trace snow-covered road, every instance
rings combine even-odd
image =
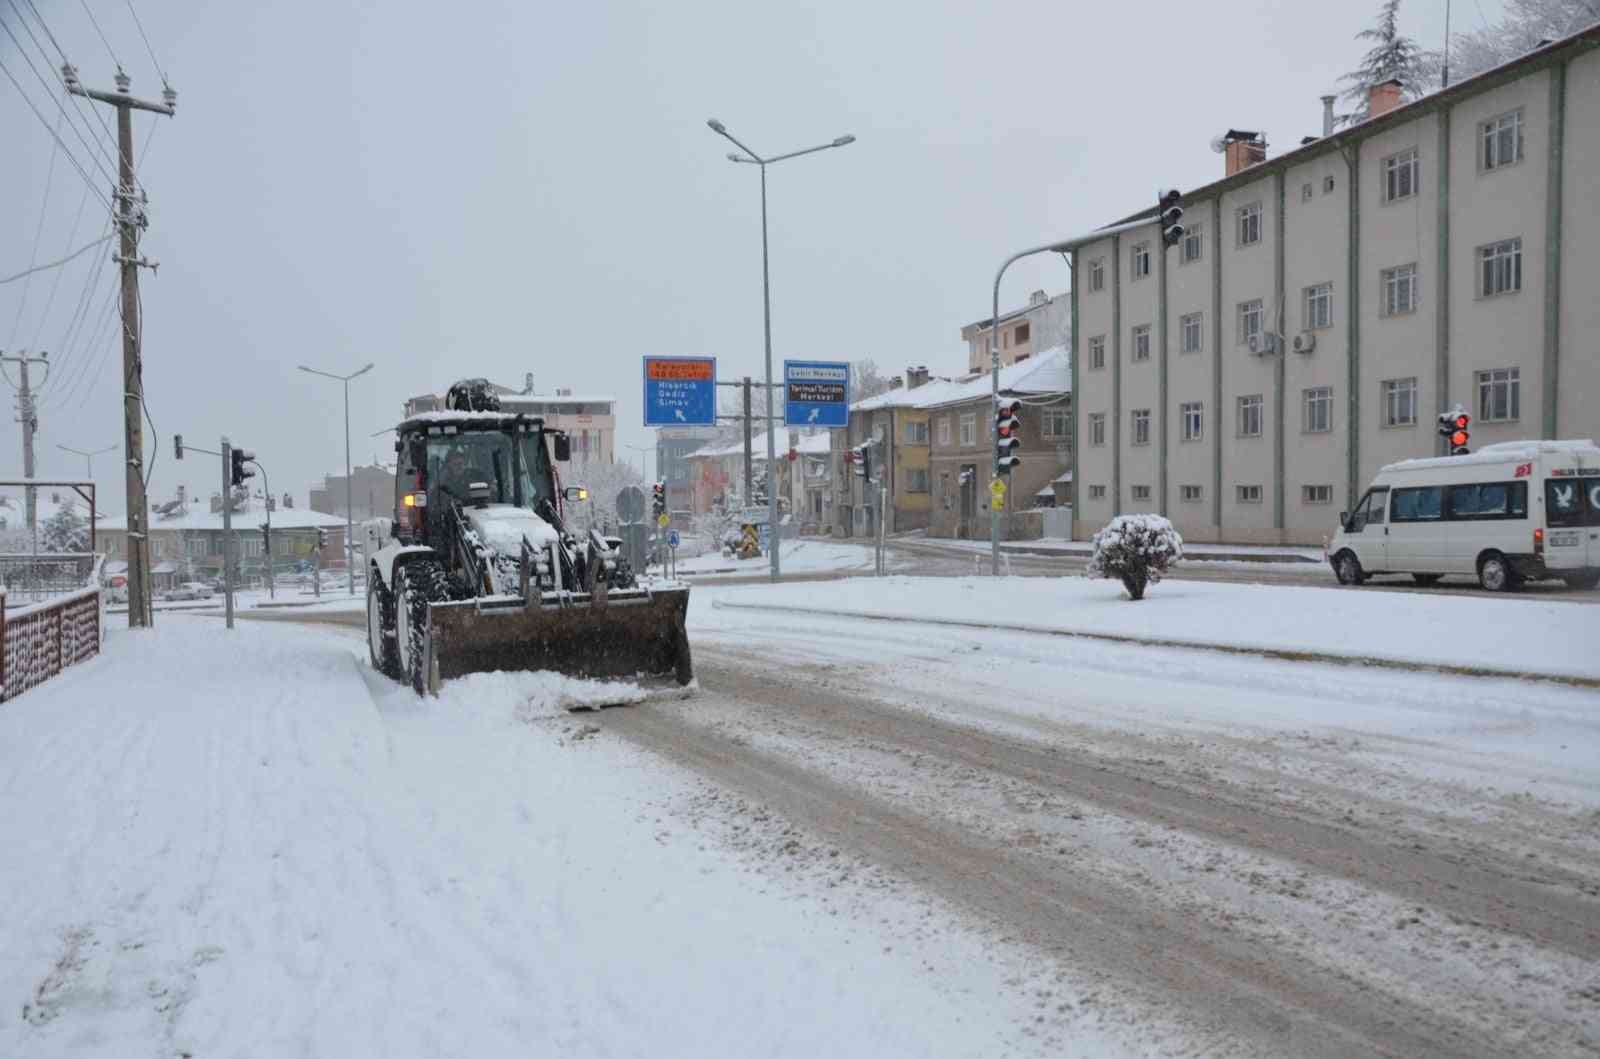
[[[104,656],[0,708],[0,810],[8,835],[0,876],[7,911],[0,925],[0,1056],[373,1056],[998,1054],[1037,1051],[1038,967],[938,912],[935,903],[844,852],[808,868],[783,851],[794,839],[779,827],[759,843],[720,845],[720,792],[618,740],[564,709],[571,687],[537,675],[470,677],[429,702],[369,676],[354,631],[245,621],[229,635],[214,618],[168,618],[151,634],[114,633]],[[1073,1018],[1085,1054],[1127,1054],[1088,1011]]]

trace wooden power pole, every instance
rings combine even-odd
[[[118,188],[115,193],[115,218],[120,231],[120,251],[115,257],[121,268],[121,317],[122,321],[127,512],[129,627],[144,627],[152,624],[150,552],[146,487],[142,437],[143,407],[140,310],[138,268],[155,266],[139,257],[138,244],[141,231],[147,226],[146,199],[136,185],[131,113],[135,108],[171,117],[175,112],[176,91],[165,85],[160,104],[130,96],[130,78],[119,68],[115,78],[116,92],[88,89],[79,82],[75,68],[68,63],[61,68],[68,92],[116,107],[117,113],[119,160]]]

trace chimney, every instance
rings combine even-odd
[[[1029,302],[1030,307],[1042,305],[1048,301],[1048,296],[1044,290],[1036,290],[1030,295]]]
[[[914,389],[927,383],[929,379],[929,373],[926,366],[917,366],[906,369],[906,389]]]
[[[222,498],[220,494],[212,493],[210,500],[210,512],[216,515],[222,511]]]
[[[180,505],[185,505],[187,501],[186,492],[186,486],[182,484],[177,486],[176,497]]]
[[[895,390],[900,389],[904,381],[899,377],[897,376],[889,380],[889,390]]]
[[[1323,105],[1323,136],[1327,137],[1333,134],[1335,125],[1334,106],[1336,95],[1324,95],[1320,97]]]
[[[1392,79],[1373,86],[1369,90],[1367,118],[1376,118],[1401,106],[1403,93],[1402,83],[1397,79]]]
[[[534,391],[534,376],[532,372],[525,372],[524,387],[522,391],[522,395],[531,395]]]
[[[1265,161],[1267,144],[1258,132],[1230,129],[1220,140],[1225,158],[1225,175],[1230,176]]]

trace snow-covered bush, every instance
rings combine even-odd
[[[44,551],[58,553],[79,553],[88,551],[90,538],[87,518],[78,513],[75,503],[68,501],[60,505],[55,514],[42,522],[40,529],[40,543]]]
[[[1117,516],[1093,537],[1094,552],[1087,571],[1088,576],[1120,580],[1134,601],[1142,599],[1147,586],[1160,581],[1162,574],[1182,558],[1182,539],[1169,520],[1153,513]]]

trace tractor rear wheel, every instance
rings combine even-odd
[[[396,642],[401,679],[409,683],[418,695],[426,695],[428,688],[429,631],[428,607],[442,578],[437,562],[430,560],[415,560],[401,568],[395,575],[395,608]]]
[[[397,645],[394,596],[384,585],[374,568],[368,572],[367,621],[369,656],[373,668],[389,679],[399,679],[401,674]]]

